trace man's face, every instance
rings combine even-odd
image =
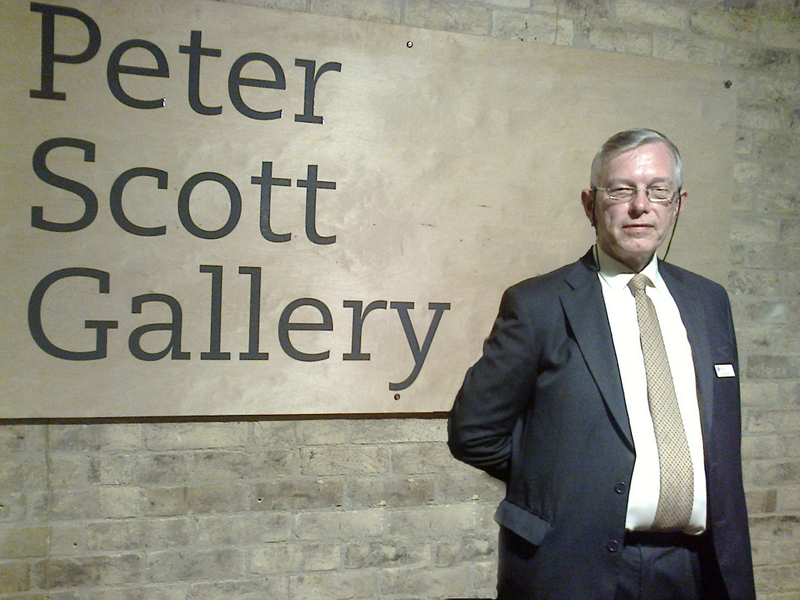
[[[582,200],[587,216],[596,227],[597,241],[604,252],[637,272],[648,264],[656,250],[664,240],[670,227],[686,200],[686,192],[682,191],[679,197],[669,204],[654,203],[649,200],[644,190],[655,187],[664,187],[674,191],[679,190],[675,175],[675,160],[669,147],[661,142],[652,142],[621,154],[608,161],[598,183],[598,187],[612,189],[620,187],[635,188],[639,190],[631,202],[613,202],[605,191],[583,190]]]

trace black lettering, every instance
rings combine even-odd
[[[307,331],[333,331],[333,325],[332,316],[327,306],[318,299],[310,298],[301,298],[291,302],[283,311],[279,320],[279,327],[278,331],[280,344],[284,352],[292,358],[299,361],[310,362],[325,360],[329,358],[331,352],[327,351],[317,353],[305,353],[297,350],[291,342],[289,332],[298,330]],[[290,321],[293,311],[302,306],[312,306],[319,311],[322,317],[322,322],[312,323],[294,323]]]
[[[143,361],[156,361],[161,359],[171,352],[171,360],[190,360],[190,353],[181,351],[182,323],[182,309],[179,302],[173,297],[165,294],[149,293],[132,298],[132,313],[141,314],[143,305],[148,302],[161,302],[169,306],[172,316],[172,321],[168,323],[152,323],[138,327],[131,332],[128,343],[131,354],[136,358]],[[171,331],[170,341],[163,350],[155,352],[147,352],[141,346],[141,338],[147,333],[156,331]]]
[[[309,240],[316,244],[323,245],[333,244],[336,240],[336,235],[323,237],[319,235],[316,230],[316,211],[317,189],[336,189],[336,182],[318,181],[318,165],[308,165],[306,180],[297,180],[297,187],[306,188],[306,203],[305,226],[306,234]]]
[[[31,212],[31,223],[32,227],[48,231],[59,232],[74,232],[89,226],[95,220],[98,210],[98,200],[93,191],[85,185],[53,173],[46,165],[46,159],[50,151],[57,148],[66,147],[76,148],[84,152],[84,162],[95,162],[95,147],[93,143],[78,139],[70,138],[54,138],[44,142],[38,146],[33,155],[32,163],[35,174],[44,182],[52,186],[72,193],[80,197],[84,203],[84,212],[81,218],[69,223],[60,223],[49,221],[44,218],[43,206],[33,206]]]
[[[210,273],[212,277],[211,302],[210,323],[210,348],[208,352],[201,352],[201,360],[230,360],[231,356],[229,352],[221,352],[222,302],[222,287],[223,267],[212,265],[201,265],[198,270],[202,273]]]
[[[260,314],[261,284],[261,267],[255,267],[239,266],[239,273],[249,275],[251,279],[250,292],[249,338],[248,352],[239,354],[239,360],[268,360],[269,356],[268,352],[259,352]]]
[[[139,109],[155,109],[164,107],[164,99],[144,100],[132,97],[123,90],[120,80],[120,74],[125,74],[149,77],[168,78],[169,74],[168,62],[162,50],[155,44],[146,40],[132,39],[119,44],[110,54],[107,67],[107,80],[109,88],[118,101],[128,106]],[[122,65],[120,61],[123,54],[133,48],[140,48],[149,52],[156,59],[156,68]]]
[[[316,61],[301,59],[296,59],[294,65],[305,68],[304,106],[304,110],[303,114],[295,114],[295,121],[299,122],[323,124],[323,117],[314,115],[315,105],[316,86],[320,78],[325,72],[332,71],[341,72],[342,63],[334,62],[330,62],[323,64],[315,73]]]
[[[428,309],[435,311],[423,344],[421,349],[409,315],[408,310],[414,308],[414,302],[391,302],[390,308],[397,310],[404,330],[405,335],[414,359],[414,368],[407,378],[399,383],[390,383],[388,388],[392,391],[398,391],[408,388],[416,379],[425,361],[444,310],[450,310],[450,303],[428,303]]]
[[[291,240],[291,233],[275,234],[271,228],[271,190],[272,186],[291,186],[291,180],[283,178],[275,178],[272,174],[273,162],[262,162],[262,172],[260,177],[254,175],[251,179],[252,184],[261,186],[260,198],[261,202],[260,207],[260,231],[262,235],[267,241],[274,242],[285,242]]]
[[[345,300],[343,302],[344,308],[353,308],[353,320],[351,344],[351,351],[343,355],[343,360],[370,360],[370,354],[361,352],[363,323],[367,315],[375,309],[387,309],[387,302],[382,300],[374,301],[367,305],[367,308],[362,312],[363,301],[351,301]]]
[[[99,293],[108,294],[110,289],[110,273],[94,269],[81,267],[73,267],[58,270],[44,277],[35,287],[30,297],[28,309],[28,320],[29,330],[36,344],[45,352],[50,355],[64,360],[81,361],[103,359],[107,354],[107,346],[108,330],[118,328],[118,321],[108,321],[86,320],[84,324],[86,329],[96,329],[95,349],[87,351],[71,351],[60,348],[53,344],[44,332],[41,315],[44,296],[53,284],[63,279],[74,277],[80,277],[96,279],[99,283]]]
[[[235,229],[241,216],[242,204],[241,195],[235,183],[225,176],[214,172],[203,172],[195,175],[188,179],[182,187],[179,193],[178,204],[178,212],[180,220],[186,230],[197,237],[204,239],[218,239],[227,235]],[[190,200],[192,192],[197,185],[205,181],[214,181],[222,185],[227,191],[230,204],[230,211],[226,223],[220,228],[216,230],[204,230],[195,224],[190,213]]]
[[[101,32],[95,21],[85,13],[71,7],[57,6],[35,2],[31,2],[30,11],[42,13],[41,48],[41,77],[39,90],[30,90],[30,98],[66,100],[66,93],[54,91],[54,66],[56,62],[68,64],[77,64],[86,62],[93,58],[99,50],[101,41]],[[56,54],[55,49],[55,15],[74,18],[82,22],[85,26],[89,34],[89,40],[85,49],[76,55]]]
[[[240,87],[243,86],[267,88],[285,90],[286,86],[283,69],[277,60],[266,54],[253,52],[244,55],[235,61],[230,70],[228,86],[231,100],[235,108],[242,114],[250,118],[260,120],[272,120],[282,118],[282,109],[265,112],[258,111],[246,105],[241,95]],[[254,61],[260,61],[269,65],[274,75],[274,80],[265,80],[241,77],[241,72],[246,65]]]
[[[202,56],[221,57],[221,49],[203,48],[201,43],[202,35],[201,31],[191,30],[190,46],[179,46],[179,53],[189,54],[189,70],[188,97],[191,108],[200,115],[216,115],[222,112],[222,106],[212,107],[208,107],[203,104],[200,99],[200,64]]]
[[[159,169],[144,167],[137,167],[124,172],[113,182],[110,193],[110,208],[113,218],[122,229],[135,235],[144,236],[153,236],[164,235],[166,231],[166,225],[154,227],[145,227],[134,224],[126,217],[122,204],[122,194],[125,187],[130,180],[137,177],[152,177],[157,180],[159,189],[167,189],[168,183],[168,173]]]

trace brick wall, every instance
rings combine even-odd
[[[351,420],[274,420],[106,423],[14,423],[0,425],[0,600],[127,600],[274,599],[311,600],[488,597],[493,594],[497,530],[490,517],[503,489],[489,478],[452,460],[446,449],[442,419],[355,419]],[[740,344],[743,381],[745,470],[760,600],[798,600],[800,594],[800,309],[800,0],[490,0],[250,0],[249,4],[539,43],[588,48],[740,69],[737,144],[729,281]]]

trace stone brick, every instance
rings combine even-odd
[[[618,20],[642,27],[656,27],[683,30],[688,28],[689,12],[686,6],[663,3],[656,4],[639,0],[615,0],[615,12]]]
[[[50,559],[43,561],[43,578],[39,583],[40,587],[47,589],[66,587],[75,587],[93,585],[117,585],[136,582],[141,579],[142,571],[141,559],[138,555],[126,554],[116,555],[92,556],[76,558]]]
[[[738,114],[738,126],[744,128],[749,128],[765,130],[780,130],[788,128],[790,124],[790,119],[787,113],[780,107],[765,105],[748,105],[739,107]]]
[[[764,513],[774,513],[777,508],[777,489],[770,489],[752,490],[746,490],[746,502],[748,510],[748,514],[752,515],[756,515]]]
[[[743,269],[737,269],[729,273],[727,289],[732,294],[744,294],[750,296],[766,296],[785,295],[784,290],[784,278],[781,273],[764,271],[755,271]]]
[[[75,490],[55,491],[50,495],[49,512],[51,517],[57,519],[82,519],[125,518],[138,516],[141,512],[142,504],[141,492],[138,488],[122,487],[97,487],[83,490]]]
[[[651,56],[653,51],[653,34],[649,32],[597,25],[590,26],[588,41],[591,48],[598,50],[644,56]]]
[[[115,551],[158,550],[191,544],[193,529],[191,522],[187,518],[179,519],[172,519],[151,519],[131,521],[109,521],[90,523],[86,526],[87,532],[87,548],[92,551]]]
[[[386,511],[371,509],[367,510],[343,511],[308,512],[298,514],[296,518],[297,538],[301,540],[343,540],[377,536],[383,532],[385,525]]]
[[[796,514],[800,511],[800,490],[796,486],[779,489],[777,492],[777,496],[776,511],[789,512]]]
[[[373,598],[378,598],[382,597],[380,584],[381,576],[377,571],[355,571],[353,572],[330,572],[322,574],[318,573],[307,575],[297,575],[289,577],[289,597],[293,600],[319,600],[323,598],[327,600],[343,600]]]
[[[35,486],[44,487],[47,480],[46,463],[40,457],[16,452],[12,453],[2,452],[0,456],[0,488],[17,489]]]
[[[148,516],[172,516],[185,514],[188,510],[188,489],[184,486],[178,486],[176,487],[154,487],[146,488],[144,495],[145,514]]]
[[[11,524],[0,524],[0,560],[37,557],[42,557],[47,554],[50,528],[44,525],[38,526],[32,526],[13,523]]]
[[[787,102],[785,101],[796,102],[800,96],[800,82],[788,79],[779,73],[772,72],[741,70],[736,82],[736,91],[739,102],[745,105],[755,105]],[[771,133],[770,135],[760,136],[758,142],[760,152],[758,158],[777,158],[775,155],[776,151],[792,149],[791,136],[783,132]]]
[[[681,62],[710,65],[720,65],[724,63],[726,52],[726,44],[718,40],[686,34],[666,33],[662,31],[654,31],[653,36],[653,57],[660,59]]]
[[[758,21],[754,16],[744,12],[736,11],[727,11],[716,9],[699,11],[690,16],[690,27],[693,32],[700,35],[719,38],[726,38],[753,43],[758,40]]]
[[[250,550],[250,571],[257,575],[270,574],[293,573],[336,570],[340,565],[341,553],[339,544],[313,543],[274,543],[266,544]]]
[[[351,426],[351,442],[359,444],[401,443],[408,442],[446,442],[447,438],[446,427],[446,422],[445,418],[425,419],[411,419],[374,419],[355,421]]]
[[[763,19],[760,23],[759,37],[761,42],[768,46],[800,50],[800,26],[797,19],[781,21]]]
[[[751,536],[755,539],[782,541],[796,539],[800,539],[800,515],[774,515],[776,516],[751,517],[750,522],[750,526]]]
[[[44,453],[46,445],[46,433],[48,425],[2,425],[0,428],[0,453],[13,452]]]
[[[302,474],[309,476],[364,475],[375,475],[388,473],[390,469],[390,451],[387,447],[365,446],[343,446],[319,446],[302,449],[301,456]]]
[[[81,425],[69,424],[67,425],[49,425],[49,446],[51,450],[59,451],[126,452],[138,450],[142,448],[141,424],[87,424]]]
[[[313,508],[330,508],[342,506],[343,502],[343,482],[339,480],[318,480],[307,478],[288,478],[282,480],[260,483],[253,486],[251,493],[251,509],[256,510],[293,510]]]
[[[491,28],[491,11],[486,8],[474,5],[467,5],[455,0],[406,0],[404,23],[409,26],[479,35],[489,35]]]
[[[745,303],[745,315],[748,321],[756,325],[762,324],[781,325],[786,325],[796,321],[796,317],[800,308],[800,302],[796,301],[795,300],[759,300]]]
[[[800,220],[783,220],[781,223],[780,240],[785,241],[794,241],[800,239]]]
[[[461,503],[457,504],[391,511],[387,514],[388,520],[388,532],[394,536],[404,536],[412,534],[417,537],[438,539],[449,536],[454,532],[473,531],[480,528],[480,506],[476,503]]]
[[[146,440],[146,448],[158,451],[242,447],[247,444],[248,436],[248,422],[222,422],[220,423],[171,423],[147,424],[143,426]]]
[[[457,462],[452,456],[446,444],[442,443],[410,443],[408,444],[398,444],[392,448],[392,471],[397,474],[413,475],[417,474],[442,472],[446,469],[452,469],[457,470],[462,468],[462,464]]]
[[[309,11],[318,14],[368,21],[375,21],[398,24],[402,19],[402,4],[394,0],[352,0],[346,3],[336,0],[311,0],[309,4]]]
[[[47,598],[41,600],[187,600],[189,586],[185,584],[163,584],[161,585],[129,585],[122,587],[106,587],[100,588],[95,591],[89,591],[73,596],[67,596],[62,593],[56,594],[52,592],[48,593]]]
[[[785,379],[789,378],[794,379],[800,377],[800,358],[788,356],[768,356],[758,355],[756,356],[750,356],[747,360],[746,375],[748,378],[761,379]]]
[[[394,538],[386,539],[353,541],[347,544],[344,551],[345,567],[354,569],[377,568],[387,568],[416,565],[421,566],[430,564],[431,558],[431,549],[427,544],[419,540],[401,540]]]
[[[608,19],[611,17],[613,4],[612,0],[556,0],[559,14],[562,14],[571,18],[587,19]]]
[[[530,8],[532,4],[534,9],[538,12],[543,12],[556,13],[557,11],[556,0],[533,0],[533,4],[531,0],[486,0],[485,3],[494,6],[515,9],[525,9]]]
[[[21,561],[4,561],[0,563],[0,593],[24,592],[30,589],[30,567],[29,563]]]
[[[408,597],[440,598],[465,597],[472,588],[471,582],[472,576],[471,565],[462,565],[457,567],[426,569],[402,568],[387,570],[385,574],[387,581],[384,588],[386,594],[404,595]]]
[[[192,486],[188,487],[186,497],[189,510],[195,513],[200,514],[215,512],[220,513],[246,511],[250,503],[249,494],[251,487],[243,484],[228,484],[224,485]]]
[[[765,409],[775,408],[784,404],[784,396],[781,392],[780,384],[776,382],[754,381],[747,380],[741,382],[741,392],[743,405],[749,405]]]
[[[797,588],[796,579],[796,571],[795,566],[785,566],[763,567],[755,572],[757,585],[758,589],[768,591],[780,591],[786,589]]]
[[[782,244],[770,244],[753,243],[745,245],[735,244],[731,246],[731,261],[735,265],[753,269],[779,270],[784,269],[791,271],[796,268],[799,249]]]
[[[781,435],[758,435],[756,436],[745,436],[742,440],[742,450],[743,460],[771,458],[778,458],[783,455]]]
[[[774,218],[740,214],[735,214],[731,224],[731,240],[739,242],[777,242],[779,238],[781,220]]]
[[[179,582],[203,580],[209,581],[218,580],[228,580],[234,577],[241,577],[245,575],[246,569],[246,553],[242,550],[231,548],[223,549],[197,549],[171,550],[149,553],[147,557],[147,575],[149,580],[153,582]]]
[[[498,480],[477,469],[467,467],[462,469],[451,469],[442,475],[440,484],[442,500],[449,503],[478,500],[498,504],[505,495],[505,485]]]
[[[754,486],[758,487],[777,486],[785,486],[795,484],[800,478],[800,460],[751,460],[743,466],[746,487]]]
[[[495,11],[493,19],[492,36],[496,38],[538,42],[548,44],[555,44],[558,32],[558,18],[556,14],[548,15],[532,14],[527,12],[505,11]]]
[[[194,600],[290,600],[288,593],[288,579],[284,577],[269,577],[263,578],[221,582],[217,583],[200,583],[192,585],[190,593],[184,597]]]
[[[199,546],[244,546],[288,540],[291,534],[293,521],[291,515],[287,513],[245,513],[236,515],[220,515],[200,516],[195,519],[196,537],[195,544]]]
[[[782,433],[788,431],[797,431],[796,427],[798,420],[798,411],[786,410],[753,410],[748,408],[743,413],[743,420],[745,424],[745,430],[749,433]]]
[[[51,531],[49,542],[49,549],[48,556],[57,558],[71,556],[77,556],[89,554],[88,545],[87,525],[85,521],[54,521],[49,524]]]
[[[772,562],[772,553],[771,551],[774,545],[773,543],[760,540],[751,540],[751,553],[754,567],[758,567],[768,565]]]
[[[347,495],[353,506],[388,506],[392,507],[407,506],[419,506],[435,502],[434,478],[426,476],[414,477],[352,478],[348,480]]]
[[[103,455],[93,458],[90,465],[90,479],[94,483],[117,485],[153,485],[166,484],[175,485],[185,483],[189,480],[192,470],[191,457],[187,455],[178,453],[150,453],[139,455],[113,454]]]
[[[476,534],[466,533],[460,537],[455,539],[437,541],[435,548],[435,566],[440,567],[456,566],[460,564],[493,561],[497,561],[497,536],[488,533],[484,534]]]
[[[264,451],[257,452],[247,451],[216,451],[195,453],[192,474],[195,479],[201,481],[205,480],[212,481],[247,479],[260,479],[299,474],[297,451],[289,448],[271,448]]]
[[[46,478],[48,483],[52,487],[68,487],[83,486],[89,483],[89,458],[87,454],[67,453],[54,453],[50,454],[49,461],[40,460],[38,465],[42,472],[42,477]]]

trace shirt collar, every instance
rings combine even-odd
[[[620,290],[626,287],[634,275],[630,268],[626,266],[607,254],[595,243],[594,251],[596,260],[599,266],[599,273],[601,278],[613,289]],[[658,261],[655,254],[653,258],[641,272],[646,275],[653,283],[656,288],[661,288],[662,282],[658,268]]]

